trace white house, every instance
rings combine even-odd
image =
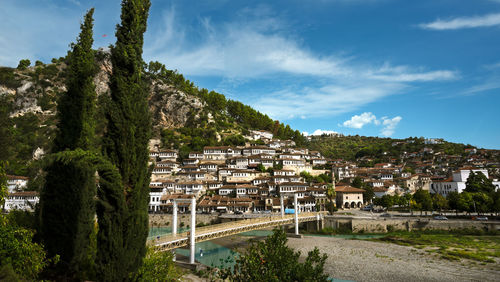
[[[263,139],[272,140],[273,136],[274,135],[270,132],[262,130],[256,131],[257,130],[252,130],[251,132],[251,136],[253,140],[258,140]]]
[[[34,211],[34,207],[39,201],[39,196],[38,192],[32,191],[26,191],[22,192],[18,192],[10,193],[6,196],[5,201],[5,207],[4,205],[6,211],[15,210],[21,210]]]
[[[161,210],[161,198],[162,196],[167,194],[167,188],[164,188],[161,182],[153,182],[151,183],[150,184],[150,190],[149,197],[150,195],[149,208],[149,212],[157,212]]]
[[[430,189],[430,193],[436,193],[440,194],[445,197],[452,192],[456,192],[460,193],[464,191],[466,187],[466,182],[470,174],[470,171],[473,171],[475,173],[482,172],[487,178],[489,177],[487,169],[477,168],[468,168],[466,169],[461,169],[457,171],[453,172],[452,177],[441,181],[432,181]],[[494,179],[493,183],[498,191],[500,185],[500,181]]]
[[[18,191],[22,190],[27,187],[27,185],[29,178],[24,176],[21,176],[7,175],[7,182],[8,192],[11,193],[12,193],[17,190]]]

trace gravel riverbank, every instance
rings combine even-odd
[[[481,265],[472,265],[468,262],[452,261],[445,260],[412,247],[401,246],[393,244],[360,240],[353,240],[331,237],[307,236],[301,239],[289,238],[288,245],[296,250],[300,250],[303,257],[317,246],[322,253],[326,253],[328,257],[324,270],[332,277],[339,279],[351,280],[360,282],[367,281],[441,281],[499,281],[500,273],[498,266],[493,264]]]

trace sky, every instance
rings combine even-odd
[[[399,138],[416,137],[437,138],[492,149],[500,149],[500,0],[297,0],[249,1],[227,0],[152,0],[144,46],[144,61],[160,61],[170,69],[176,69],[199,87],[217,91],[228,98],[240,101],[307,134],[338,132],[343,134]],[[81,21],[87,9],[94,7],[94,48],[106,47],[115,42],[114,31],[120,15],[120,1],[48,0],[0,0],[0,65],[16,67],[20,59],[40,60],[47,63],[54,57],[64,56],[78,35]]]

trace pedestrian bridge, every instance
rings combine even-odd
[[[281,198],[281,216],[269,217],[264,217],[252,219],[247,219],[202,227],[196,228],[196,199],[194,196],[189,199],[177,199],[173,201],[173,214],[172,235],[161,236],[147,242],[149,246],[153,246],[159,251],[166,251],[190,245],[190,256],[189,263],[195,264],[195,248],[196,242],[201,242],[232,235],[248,231],[291,224],[295,224],[295,234],[299,235],[299,222],[320,221],[322,218],[320,213],[299,213],[298,197],[297,193],[294,193],[294,215],[284,215],[283,196]],[[178,202],[186,202],[191,204],[191,210],[190,231],[178,234],[177,229],[177,206]]]
[[[307,213],[298,213],[296,222],[295,215],[278,215],[274,216],[240,220],[207,226],[195,228],[195,243],[206,241],[237,234],[244,232],[285,225],[296,224],[304,222],[316,221],[322,218],[321,213],[311,212]],[[190,245],[190,237],[191,233],[189,231],[183,233],[166,235],[158,237],[153,240],[148,240],[148,245],[155,246],[158,251],[166,251]],[[297,227],[295,231],[299,231]]]

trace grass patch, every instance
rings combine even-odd
[[[410,246],[419,249],[423,249],[428,253],[434,253],[439,255],[443,259],[454,261],[458,261],[465,259],[485,263],[496,263],[495,258],[500,257],[500,236],[496,235],[464,235],[462,231],[457,233],[453,232],[435,232],[417,231],[415,232],[393,232],[384,237],[380,238],[369,239],[369,240],[396,244],[404,246]]]

